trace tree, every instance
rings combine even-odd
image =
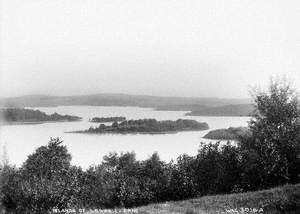
[[[272,80],[267,92],[256,91],[254,94],[255,108],[254,118],[251,121],[249,125],[252,132],[252,136],[251,143],[247,142],[248,148],[256,152],[260,159],[259,168],[260,166],[261,187],[268,187],[289,182],[294,183],[299,182],[300,166],[300,113],[298,97],[294,89],[284,80]]]
[[[150,193],[148,201],[155,202],[167,200],[169,192],[168,191],[170,181],[171,173],[167,164],[160,160],[160,158],[157,152],[154,152],[148,159],[143,162],[142,171],[142,175],[140,179],[145,182],[140,182],[143,184],[145,191],[146,192]]]
[[[8,155],[7,154],[6,146],[4,144],[2,154],[0,154],[0,213],[4,213],[4,209],[2,204],[3,194],[3,183],[5,183],[5,173],[9,167]]]
[[[1,203],[5,209],[6,212],[11,213],[9,212],[15,213],[25,213],[22,205],[24,200],[23,199],[23,195],[20,186],[21,181],[21,177],[19,171],[15,168],[8,165],[5,165],[1,170],[1,181],[0,185],[1,197]]]
[[[196,170],[195,177],[198,194],[202,195],[211,194],[217,194],[223,192],[220,190],[223,184],[221,179],[223,175],[223,171],[222,156],[219,150],[220,142],[215,143],[202,144],[198,152],[196,159]]]
[[[195,158],[185,154],[180,156],[177,159],[177,164],[173,164],[171,172],[172,172],[171,176],[170,187],[170,196],[172,200],[180,200],[196,196],[198,191],[196,184],[196,175],[198,172],[198,170],[196,174],[196,161]]]
[[[47,146],[41,146],[31,155],[28,158],[20,169],[8,168],[5,172],[4,184],[2,187],[2,191],[4,195],[3,203],[7,210],[12,209],[18,213],[46,213],[54,208],[61,209],[65,209],[75,205],[80,204],[77,200],[77,196],[81,192],[80,179],[82,176],[82,169],[75,167],[71,167],[70,163],[71,159],[71,155],[67,151],[66,147],[61,145],[62,141],[57,138],[51,138],[51,139]]]
[[[240,163],[240,156],[239,149],[237,146],[233,145],[229,142],[227,142],[227,144],[221,147],[219,152],[221,156],[220,160],[221,170],[220,168],[221,174],[219,174],[221,183],[220,181],[219,183],[221,184],[218,189],[221,193],[227,193],[231,192],[240,191],[237,189],[239,183],[240,183],[241,170]]]

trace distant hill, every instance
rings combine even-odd
[[[0,98],[0,107],[12,107],[16,108],[29,107],[48,107],[55,106],[78,105],[105,106],[132,106],[153,108],[157,110],[162,110],[179,111],[177,110],[186,111],[191,111],[191,115],[214,115],[216,112],[218,116],[225,114],[232,116],[236,116],[245,115],[245,104],[249,104],[251,100],[245,99],[235,99],[213,98],[185,97],[172,97],[135,95],[119,94],[95,94],[93,95],[71,96],[56,96],[36,95],[32,95],[8,98]],[[227,113],[230,111],[230,107],[225,111],[221,111],[223,106],[232,106],[236,109],[231,112],[233,113]],[[210,110],[209,109],[217,109],[218,107],[222,108],[218,111]]]
[[[234,104],[232,105],[227,105],[214,107],[204,108],[199,110],[195,110],[189,113],[187,113],[187,115],[194,116],[250,116],[251,114],[254,110],[254,106],[251,104]]]

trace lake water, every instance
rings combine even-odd
[[[6,125],[0,127],[0,150],[6,149],[10,163],[19,166],[24,162],[29,154],[33,153],[36,148],[42,145],[46,145],[51,137],[58,137],[62,139],[67,147],[72,156],[72,163],[81,166],[85,168],[93,164],[97,164],[102,161],[102,157],[114,151],[118,152],[135,151],[137,159],[142,160],[147,158],[154,152],[158,152],[162,160],[169,161],[176,158],[181,154],[185,153],[191,155],[196,155],[200,142],[208,142],[208,140],[201,138],[210,130],[202,131],[195,131],[181,132],[173,134],[149,135],[151,134],[130,134],[126,135],[116,134],[107,134],[101,135],[64,133],[68,131],[83,130],[92,126],[96,126],[99,124],[88,122],[89,118],[98,117],[124,116],[128,119],[133,119],[154,118],[159,120],[193,119],[202,122],[207,122],[211,129],[246,126],[249,119],[248,117],[213,117],[191,116],[185,116],[186,111],[156,111],[150,108],[128,107],[79,106],[60,106],[58,107],[36,108],[48,114],[54,113],[74,115],[83,117],[83,120],[79,122],[67,122],[49,123],[26,125]]]

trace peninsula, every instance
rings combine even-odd
[[[50,115],[38,110],[29,109],[11,108],[3,108],[1,109],[0,110],[0,122],[3,124],[20,124],[18,123],[25,124],[43,123],[46,122],[58,122],[73,121],[77,121],[81,120],[81,117],[74,116],[70,115],[61,115],[57,113],[54,113]]]
[[[203,137],[207,139],[220,140],[238,140],[244,137],[250,136],[251,134],[251,132],[248,127],[231,127],[227,129],[219,129],[213,130],[207,133],[207,134]]]

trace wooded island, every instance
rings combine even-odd
[[[194,120],[180,119],[174,121],[168,120],[162,121],[158,121],[155,119],[140,119],[138,120],[126,120],[121,123],[115,122],[111,125],[100,124],[98,127],[90,127],[89,129],[81,131],[74,131],[68,133],[91,133],[95,134],[114,133],[126,134],[131,133],[143,133],[156,134],[174,132],[183,131],[187,131],[206,130],[209,128],[207,123],[201,123]]]

